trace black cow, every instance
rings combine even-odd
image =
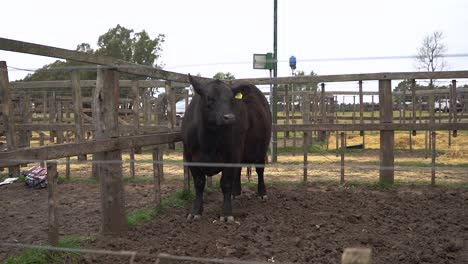
[[[194,89],[195,94],[185,113],[181,127],[184,149],[184,158],[186,162],[201,163],[211,163],[211,165],[195,166],[198,164],[189,167],[193,177],[196,196],[192,212],[188,216],[187,220],[200,219],[203,211],[203,195],[206,177],[222,172],[221,181],[221,187],[224,198],[221,221],[233,221],[231,201],[231,195],[235,196],[241,193],[240,177],[241,167],[216,165],[218,163],[228,163],[235,164],[244,163],[265,164],[265,158],[270,139],[272,119],[267,100],[256,86],[249,84],[240,85],[232,88],[222,81],[216,80],[205,82],[199,81],[189,75],[189,79]],[[257,166],[256,170],[258,177],[257,195],[262,199],[266,199],[266,190],[264,182],[264,166]]]

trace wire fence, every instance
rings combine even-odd
[[[117,251],[98,249],[85,249],[71,248],[57,247],[38,245],[32,245],[17,243],[8,243],[2,242],[0,246],[5,247],[9,247],[25,249],[31,249],[45,251],[50,251],[66,253],[92,254],[97,255],[108,255],[129,258],[129,264],[135,263],[136,257],[140,257],[156,259],[155,264],[159,263],[163,264],[167,260],[175,260],[190,263],[211,263],[234,264],[265,264],[274,262],[276,263],[289,264],[289,262],[278,262],[271,258],[268,262],[252,261],[247,261],[232,259],[222,259],[201,257],[185,256],[178,256],[165,253],[151,254],[134,251],[121,250]]]

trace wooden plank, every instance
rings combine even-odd
[[[273,125],[273,130],[277,132],[296,131],[358,131],[362,130],[367,131],[392,130],[399,131],[417,130],[421,131],[428,130],[468,130],[468,123],[438,123],[431,125],[423,123],[415,123],[401,124],[397,123],[375,124],[366,124],[368,123],[360,124],[359,123],[353,124],[346,124],[342,123],[336,124],[296,124],[296,123],[288,125]],[[165,126],[141,126],[141,131],[147,134],[162,133],[169,132],[169,129]],[[16,125],[17,130],[45,131],[50,129],[50,125]],[[73,131],[74,125],[63,124],[54,126],[55,131]],[[134,127],[130,126],[119,126],[119,131],[123,133],[130,133]],[[86,131],[95,131],[92,127],[94,125],[84,125]],[[5,130],[0,127],[0,133]],[[174,132],[180,131],[180,129],[175,129]]]
[[[392,123],[374,124],[360,124],[313,124],[277,125],[273,125],[273,131],[280,132],[291,131],[295,132],[296,131],[358,131],[362,130],[367,131],[372,131],[389,130],[400,131],[417,130],[421,131],[434,130],[436,131],[441,130],[468,130],[468,123],[453,123],[429,124],[425,123],[407,124]]]
[[[346,248],[342,256],[341,260],[341,264],[370,264],[371,262],[371,249],[369,248]]]
[[[38,81],[16,82],[11,82],[10,84],[12,90],[33,89],[42,89],[46,88],[51,89],[64,89],[68,90],[72,87],[71,85],[71,81],[65,80],[63,81]],[[139,87],[143,88],[164,87],[166,81],[156,80],[139,80]],[[80,88],[84,89],[96,88],[96,80],[80,80]],[[119,80],[119,84],[121,88],[132,88],[132,80]],[[173,88],[180,88],[187,87],[190,85],[183,83],[177,82],[173,82]]]
[[[46,131],[52,129],[56,131],[75,131],[75,125],[67,124],[58,124],[54,125],[44,124],[19,124],[15,126],[16,130],[25,131],[23,130],[36,131]],[[171,130],[166,126],[140,126],[140,132],[149,133],[164,132],[168,132]],[[119,131],[123,133],[130,133],[134,131],[134,125],[119,125]],[[94,125],[90,124],[84,124],[83,127],[86,132],[90,132],[95,131]],[[4,126],[0,126],[0,132],[4,132],[5,130]],[[174,132],[180,130],[180,128],[174,128]]]
[[[372,73],[351,74],[333,75],[303,76],[284,77],[272,78],[258,78],[240,79],[232,80],[233,85],[245,82],[249,82],[256,85],[277,84],[304,84],[316,82],[341,82],[356,81],[363,80],[361,81],[376,80],[393,80],[416,79],[451,79],[468,78],[468,71],[440,71],[436,72],[394,72]]]
[[[102,216],[101,229],[102,234],[124,234],[128,229],[125,213],[125,209],[121,150],[120,150],[107,151],[95,154],[96,156],[98,176],[100,184],[101,200],[101,212]],[[104,140],[119,137],[118,124],[118,99],[120,91],[118,80],[118,73],[111,70],[99,68],[97,73],[100,80],[98,84],[102,83],[102,86],[97,84],[95,98],[97,114],[99,122],[95,124],[96,128],[95,136],[97,140]]]
[[[84,122],[82,116],[83,110],[83,106],[81,98],[82,96],[80,83],[79,78],[79,72],[75,70],[70,72],[70,76],[72,88],[72,96],[74,116],[75,126],[75,142],[85,142],[85,135]],[[86,160],[86,155],[79,155],[77,159],[81,161]]]
[[[381,130],[380,133],[380,169],[379,182],[387,184],[393,184],[394,180],[394,131],[390,130]],[[391,84],[391,80],[379,80],[379,92],[380,114],[380,124],[391,124],[393,121],[392,98]]]
[[[189,83],[188,77],[187,75],[163,70],[148,66],[140,65],[128,62],[118,59],[106,56],[102,56],[94,54],[70,50],[54,47],[14,40],[4,38],[0,38],[0,50],[10,51],[31,54],[59,58],[93,64],[112,66],[117,70],[121,72],[156,78],[178,82]]]
[[[48,241],[51,246],[57,247],[59,243],[59,219],[58,208],[59,204],[58,197],[58,192],[57,187],[58,183],[57,162],[55,161],[47,161],[47,175],[48,187],[47,185],[48,193]]]
[[[12,107],[11,94],[9,83],[7,65],[5,61],[0,61],[0,102],[2,106],[1,112],[2,110],[3,125],[5,130],[6,144],[7,150],[11,151],[16,150],[18,146],[16,138],[16,131],[14,121],[14,112]],[[8,168],[10,177],[20,177],[20,170],[19,166],[12,166]],[[7,167],[5,166],[0,166],[1,167]]]

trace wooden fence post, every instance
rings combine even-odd
[[[412,79],[411,82],[412,101],[412,118],[413,124],[416,124],[416,89],[416,83],[415,79]],[[412,133],[413,136],[416,136],[416,130],[413,130]]]
[[[155,207],[158,207],[161,203],[161,173],[159,164],[161,161],[159,160],[160,156],[160,149],[156,147],[157,148],[154,148],[152,152],[153,164],[154,187],[155,191]]]
[[[71,84],[74,115],[75,129],[75,141],[80,143],[85,141],[85,137],[84,122],[82,117],[83,111],[82,96],[80,82],[79,72],[73,69],[70,73]],[[78,160],[82,161],[86,160],[86,155],[79,155]]]
[[[66,180],[69,181],[70,179],[70,158],[68,155],[66,158],[66,167],[65,172],[66,170],[65,174]],[[70,136],[67,134],[65,137],[65,139],[66,143],[70,143],[71,141]]]
[[[173,89],[170,81],[166,81],[165,84],[165,89],[168,100],[168,114],[169,126],[172,132],[175,127],[176,123],[176,111],[175,94],[174,89]],[[175,145],[174,143],[170,143],[168,144],[170,149],[175,149]]]
[[[29,94],[25,94],[24,96],[20,107],[22,108],[22,123],[25,124],[31,124],[32,119],[31,106],[31,98]],[[24,130],[20,131],[20,147],[30,147],[31,131],[27,130]]]
[[[289,90],[289,85],[285,85],[285,120],[285,124],[288,125],[290,124],[290,107]],[[284,138],[288,138],[289,140],[289,131],[285,131],[287,132],[284,132]],[[285,141],[286,143],[286,140]],[[285,145],[286,147],[286,144]]]
[[[451,121],[450,122],[456,123],[457,121],[457,99],[457,91],[456,93],[457,82],[456,80],[452,80],[452,86],[450,90],[450,117]],[[457,130],[454,130],[453,132],[453,136],[456,137],[457,135]]]
[[[121,150],[109,151],[94,154],[97,158],[97,169],[99,176],[101,199],[101,205],[102,221],[101,230],[103,234],[121,234],[127,231],[128,227],[125,215],[123,179],[122,174],[122,163]],[[103,140],[111,138],[115,138],[119,136],[118,123],[118,114],[119,82],[118,73],[112,70],[98,67],[97,76],[97,83],[93,99],[95,104],[96,112],[95,134],[96,140]]]
[[[363,83],[361,79],[359,82],[359,102],[360,108],[359,106],[360,116],[360,124],[363,124],[364,122],[364,110],[363,93]],[[365,135],[363,130],[360,131],[360,136],[363,137],[363,150],[365,147]]]
[[[336,157],[338,157],[339,153],[339,135],[338,137],[339,132],[337,131],[335,131],[335,145],[336,153]]]
[[[3,121],[5,132],[7,146],[7,150],[17,150],[18,144],[16,137],[16,130],[14,122],[14,114],[11,97],[11,93],[8,75],[7,65],[5,61],[0,61],[0,104],[2,105],[1,112],[2,110]],[[20,177],[20,166],[12,166],[8,168],[10,177]]]
[[[57,122],[56,107],[56,96],[55,92],[52,92],[52,95],[48,97],[49,101],[48,105],[49,107],[48,111],[49,113],[49,126],[50,124],[53,128],[53,124],[54,126]],[[56,135],[56,131],[53,129],[51,129],[49,134],[50,142],[53,143],[57,141],[55,141]]]
[[[141,113],[140,104],[140,93],[139,82],[137,79],[133,79],[131,83],[132,105],[132,113],[133,113],[132,117],[133,131],[133,135],[135,135],[139,134],[140,128],[140,111]],[[142,149],[140,146],[139,148],[135,148],[132,152],[133,153],[140,154],[142,153]]]
[[[158,153],[159,156],[158,157],[159,162],[158,167],[158,171],[162,182],[165,178],[164,173],[164,164],[163,166],[164,158],[164,153],[162,148]]]
[[[326,114],[325,95],[325,83],[321,83],[321,87],[320,106],[320,113],[321,119],[320,123],[326,123]],[[322,142],[326,139],[327,133],[326,135],[326,131],[319,131],[317,140]],[[309,99],[308,101],[310,101]]]
[[[380,130],[380,174],[379,179],[380,183],[393,184],[394,182],[394,130]],[[393,121],[392,98],[391,84],[391,80],[379,80],[379,93],[380,115],[380,124],[391,124]]]
[[[345,133],[343,132],[341,132],[341,161],[340,178],[340,183],[343,184],[345,180],[344,176],[345,172],[345,164],[344,160],[345,154],[346,145],[345,140]]]
[[[435,169],[436,151],[436,132],[434,131],[431,132],[432,144],[432,152],[431,169],[431,185],[434,186],[435,186]]]
[[[310,140],[309,132],[305,131],[303,131],[303,167],[304,165],[303,174],[303,182],[306,183],[307,183],[308,179],[308,156],[309,138]]]
[[[135,177],[135,149],[133,148],[130,149],[130,153],[129,170],[130,176],[133,180]]]
[[[59,240],[59,232],[58,211],[58,203],[59,205],[57,190],[58,179],[57,166],[57,161],[47,161],[47,166],[48,198],[48,241],[51,246],[58,246]]]

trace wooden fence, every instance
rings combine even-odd
[[[80,81],[75,70],[71,71],[69,81],[34,84],[9,82],[6,62],[0,62],[0,101],[3,121],[1,133],[5,133],[6,143],[6,151],[0,152],[0,167],[8,167],[10,175],[19,176],[19,166],[30,162],[50,160],[73,156],[82,156],[92,153],[96,163],[94,170],[100,174],[102,205],[102,230],[106,233],[121,233],[125,231],[122,171],[121,166],[113,166],[112,162],[121,163],[121,150],[126,149],[133,149],[177,142],[182,140],[176,126],[174,85],[187,85],[188,79],[187,75],[134,64],[113,58],[13,40],[0,38],[0,50],[47,56],[94,64],[98,64],[96,81]],[[323,83],[320,96],[311,97],[312,93],[302,93],[302,124],[274,124],[274,133],[303,131],[304,163],[304,176],[307,181],[307,151],[311,132],[316,131],[323,136],[330,131],[380,131],[380,183],[394,183],[394,131],[427,131],[450,130],[455,134],[459,130],[468,130],[468,124],[458,117],[454,108],[450,109],[448,122],[435,122],[435,115],[431,113],[426,122],[417,122],[417,106],[415,84],[415,79],[453,79],[449,97],[453,103],[458,93],[455,79],[468,78],[468,71],[382,73],[244,79],[229,81],[233,84],[247,81],[257,85],[272,84],[294,85],[312,83]],[[335,100],[326,100],[331,96],[324,90],[327,82],[359,82],[359,122],[329,122],[337,118],[327,118],[332,113],[336,113]],[[161,128],[155,123],[141,124],[140,117],[151,111],[150,102],[142,103],[143,107],[147,106],[146,110],[140,111],[141,100],[153,100],[140,95],[140,87],[148,88],[163,85],[168,96],[167,123]],[[391,80],[413,79],[412,94],[411,118],[404,117],[405,122],[397,123],[393,115],[394,107]],[[362,81],[373,80],[378,81],[379,111],[379,119],[366,121],[363,115],[363,94]],[[57,145],[28,148],[24,142],[20,145],[16,139],[18,134],[25,142],[32,131],[50,131],[50,138],[57,137]],[[51,88],[58,90],[68,89],[70,95],[57,95],[52,98],[36,98],[15,96],[16,91],[38,91]],[[163,81],[119,81],[119,72],[154,78]],[[62,111],[74,112],[73,124],[64,124],[58,121],[57,116],[63,117]],[[75,138],[74,143],[65,143],[57,131],[73,131]],[[124,87],[128,87],[131,94],[130,98],[122,98],[120,89]],[[31,108],[42,105],[42,116],[34,115]],[[83,98],[83,89],[93,88],[89,98]],[[94,140],[87,140],[85,135],[88,130],[94,133]],[[45,124],[34,124],[35,118],[41,118]],[[16,107],[23,107],[19,115],[14,115]],[[286,109],[290,109],[290,99],[285,99]],[[84,103],[92,105],[89,110],[83,108]],[[119,114],[128,115],[130,120],[123,119]],[[326,101],[333,111],[327,112]],[[92,112],[92,116],[84,115],[86,111]],[[184,182],[189,182],[186,173]],[[16,117],[23,123],[17,124]],[[132,105],[131,110],[124,106]],[[159,169],[155,167],[155,176]]]

